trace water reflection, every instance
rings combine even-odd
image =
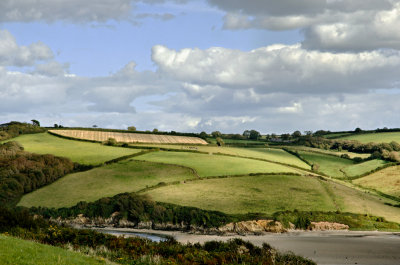
[[[123,235],[124,236],[134,236],[148,239],[154,242],[159,242],[166,241],[166,238],[160,235],[153,234],[147,233],[142,233],[127,231],[121,231],[102,229],[95,229],[96,231],[112,235],[119,236]]]

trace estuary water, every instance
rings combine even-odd
[[[298,255],[309,258],[320,264],[355,264],[378,265],[400,264],[400,233],[380,232],[333,231],[313,232],[306,231],[302,232],[292,232],[281,234],[267,234],[259,236],[251,235],[241,236],[237,235],[233,236],[201,235],[172,231],[168,231],[128,229],[99,229],[99,231],[120,235],[131,236],[140,236],[148,238],[155,241],[165,240],[164,236],[171,236],[181,243],[202,243],[212,240],[219,240],[226,241],[233,238],[240,238],[246,241],[249,241],[255,245],[260,246],[265,242],[282,252],[286,252],[290,251]]]

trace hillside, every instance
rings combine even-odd
[[[89,257],[77,252],[69,251],[65,249],[47,245],[3,235],[0,234],[0,264],[6,265],[17,264],[35,265],[40,264],[53,264],[66,265],[71,264],[82,265],[107,264],[104,259]]]
[[[352,140],[356,140],[362,143],[367,143],[371,142],[378,143],[389,143],[393,141],[400,143],[400,132],[376,132],[374,133],[365,133],[359,134],[345,135],[344,137],[340,137],[340,139]]]

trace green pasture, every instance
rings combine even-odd
[[[351,177],[355,177],[371,171],[379,167],[383,166],[389,162],[382,160],[375,159],[377,160],[371,160],[357,164],[352,165],[344,168],[343,170],[346,174],[347,176]]]
[[[216,210],[232,214],[242,214],[250,212],[257,212],[270,215],[277,211],[294,210],[311,211],[337,211],[358,213],[385,217],[388,221],[400,222],[400,208],[385,205],[385,202],[396,203],[391,200],[375,196],[334,182],[320,180],[314,177],[298,176],[265,176],[251,176],[228,178],[210,179],[183,183],[159,188],[147,192],[154,200],[188,206],[193,206],[208,210]]]
[[[210,154],[204,154],[181,152],[168,152],[161,151],[157,152],[152,152],[134,158],[134,159],[180,165],[195,169],[201,177],[214,176],[237,175],[255,173],[279,173],[283,172],[288,173],[290,172],[297,173],[297,171],[291,168],[272,163],[250,159],[225,156]]]
[[[19,142],[24,148],[27,151],[40,154],[52,154],[58,156],[69,157],[72,161],[84,164],[89,164],[93,165],[98,164],[120,157],[140,152],[140,150],[116,147],[106,146],[98,143],[94,143],[72,140],[65,139],[51,135],[47,133],[42,133],[38,134],[32,134],[22,135],[11,140]]]
[[[346,167],[354,164],[355,163],[351,160],[342,158],[329,155],[326,155],[318,153],[311,152],[299,151],[299,153],[304,159],[308,161],[312,164],[318,164],[320,167],[318,171],[332,177],[341,179],[345,178],[345,176],[341,170]]]
[[[358,134],[354,134],[350,136],[346,136],[340,139],[352,140],[356,140],[363,143],[367,143],[371,142],[378,143],[390,143],[391,141],[395,141],[399,143],[400,143],[400,132],[383,132],[381,133],[372,133]]]
[[[41,244],[34,242],[3,235],[0,234],[0,264],[5,265],[12,265],[17,264],[21,265],[54,264],[75,264],[77,265],[106,264],[104,261],[91,257],[75,252],[52,246]]]
[[[292,210],[296,209],[305,211],[309,210],[332,211],[336,210],[335,206],[333,202],[321,181],[315,178],[301,176],[269,175],[262,175],[258,176],[251,176],[227,178],[201,180],[163,187],[147,192],[154,200],[188,206],[192,206],[210,210],[216,210],[231,214],[235,214],[253,212],[258,212],[268,214],[272,214],[277,211]]]
[[[49,185],[23,196],[18,205],[27,207],[36,206],[43,206],[59,208],[72,206],[81,201],[91,202],[104,197],[113,196],[120,193],[127,192],[135,192],[148,187],[159,184],[161,182],[168,182],[181,181],[195,177],[191,169],[181,167],[150,162],[145,162],[130,160],[125,160],[120,162],[83,172],[68,175]]]
[[[328,150],[316,148],[309,147],[303,146],[290,146],[290,149],[299,151],[303,151],[319,153],[323,154],[339,156],[339,157],[344,154],[346,154],[351,158],[359,157],[362,158],[366,158],[370,157],[370,154],[363,154],[351,152],[344,150],[340,151],[334,150]]]
[[[384,193],[390,195],[400,198],[400,166],[393,166],[374,173],[365,177],[352,181],[356,184],[364,187],[373,189]]]
[[[140,148],[144,146],[148,147],[159,148],[164,148],[172,150],[189,151],[193,151],[206,152],[210,154],[218,154],[216,153],[231,155],[241,157],[254,158],[268,160],[292,165],[306,169],[310,169],[310,166],[295,156],[290,154],[285,151],[281,149],[260,147],[261,148],[251,148],[229,147],[205,146],[174,145],[133,145]]]
[[[349,212],[383,217],[389,221],[400,223],[400,208],[387,205],[384,203],[398,204],[398,202],[382,197],[371,194],[367,192],[358,190],[352,187],[345,186],[334,182],[326,182],[329,186],[334,195],[335,199],[340,211],[345,212]]]
[[[244,140],[238,139],[221,139],[223,140],[225,144],[229,145],[233,145],[237,144],[242,145],[265,145],[266,143],[265,141],[261,141],[242,139]],[[207,141],[213,144],[216,144],[216,139],[214,138],[207,138]]]

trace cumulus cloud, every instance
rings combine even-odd
[[[152,4],[158,4],[170,1],[178,3],[184,3],[187,1],[179,0],[93,0],[89,1],[73,0],[17,0],[2,0],[0,3],[0,21],[5,22],[20,22],[43,21],[49,22],[62,21],[67,21],[75,23],[100,22],[105,22],[109,20],[127,20],[131,18],[131,14],[137,3]],[[150,16],[157,19],[170,19],[172,15],[168,14],[157,15],[159,14],[145,14],[142,18]]]
[[[396,0],[354,0],[350,1],[334,0],[306,0],[292,1],[288,0],[280,1],[269,0],[263,1],[252,0],[248,1],[207,0],[213,5],[226,12],[224,19],[224,28],[229,29],[240,29],[257,28],[273,30],[279,30],[302,29],[305,33],[304,47],[311,49],[321,49],[339,51],[350,51],[371,50],[381,48],[387,48],[400,49],[400,35],[398,30],[400,25],[400,2]]]
[[[222,48],[211,48],[206,50],[196,49],[184,49],[176,51],[160,45],[153,47],[152,57],[159,67],[160,71],[175,78],[190,84],[219,86],[235,89],[252,88],[262,94],[276,92],[309,93],[316,93],[321,94],[334,92],[366,92],[371,89],[382,88],[392,88],[399,81],[400,67],[400,52],[376,51],[356,53],[335,53],[305,50],[298,44],[296,45],[275,45],[264,47],[247,52]]]
[[[52,51],[48,46],[41,42],[32,43],[28,46],[22,46],[18,45],[15,39],[9,31],[5,30],[0,30],[0,65],[5,66],[17,66],[21,67],[26,66],[31,66],[35,64],[35,62],[40,61],[52,59],[54,55]]]

